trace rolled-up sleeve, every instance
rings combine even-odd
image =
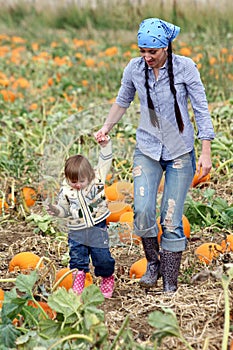
[[[132,71],[133,67],[132,61],[130,61],[124,70],[121,82],[121,86],[119,90],[118,95],[116,99],[116,102],[120,107],[127,108],[129,107],[131,102],[134,100],[136,89],[133,83],[132,75]]]
[[[184,73],[184,77],[186,86],[191,103],[193,109],[198,131],[197,137],[202,140],[210,140],[214,139],[215,135],[211,118],[208,108],[208,104],[206,96],[205,89],[201,80],[200,75],[195,63],[191,59],[187,59]]]

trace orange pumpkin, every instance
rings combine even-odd
[[[131,206],[127,203],[123,201],[117,201],[113,202],[109,202],[108,204],[108,207],[111,213],[107,219],[106,221],[108,225],[111,222],[118,222],[120,218],[121,215],[126,212],[133,211]]]
[[[31,252],[22,252],[17,254],[11,259],[11,260],[9,263],[9,271],[11,272],[29,270],[34,270],[36,267],[40,259],[41,258],[37,255]],[[42,268],[43,266],[43,262],[40,266]]]
[[[0,216],[4,210],[4,212],[8,212],[9,207],[7,202],[2,200],[1,198],[0,200]]]
[[[69,290],[71,287],[72,289],[73,281],[72,273],[70,273],[59,283],[59,287],[63,287],[67,290]],[[69,272],[71,270],[67,267],[59,270],[56,274],[55,279],[55,283],[65,274]],[[88,273],[86,273],[85,282],[85,287],[90,286],[88,285],[93,284],[93,280],[91,275],[88,271]]]
[[[233,233],[232,235],[228,235],[227,234],[226,239],[222,240],[221,244],[221,248],[222,247],[224,252],[228,252],[233,251]]]
[[[145,274],[147,267],[147,260],[145,257],[140,259],[131,265],[129,273],[130,278],[140,278]]]
[[[105,188],[105,195],[107,200],[111,201],[115,201],[124,200],[125,196],[133,196],[133,184],[127,181],[117,181],[112,184],[113,185],[107,186]]]
[[[105,196],[108,201],[124,200],[122,199],[124,199],[124,195],[120,193],[118,193],[116,187],[116,183],[113,183],[113,184],[109,186],[105,186]]]
[[[211,242],[209,243],[204,243],[198,247],[197,247],[195,251],[195,255],[199,258],[200,261],[204,263],[209,264],[220,255],[223,251],[221,245]]]
[[[141,237],[138,236],[133,233],[133,223],[134,215],[133,211],[129,211],[124,213],[120,216],[119,221],[122,225],[121,224],[121,228],[119,231],[119,237],[121,242],[125,244],[131,244],[131,242],[132,242],[138,245],[141,241]]]
[[[85,278],[85,282],[84,287],[86,287],[92,284],[93,284],[93,279],[90,273],[88,272],[87,271]]]
[[[29,207],[30,207],[34,205],[36,201],[37,194],[35,190],[31,187],[24,187],[22,190],[22,195],[23,199],[25,202],[28,208]]]
[[[184,215],[182,216],[183,230],[186,237],[187,238],[189,239],[190,238],[191,228],[188,218]],[[158,230],[159,228],[158,235],[158,243],[160,243],[161,239],[162,232],[162,228],[160,222],[160,217],[158,217],[157,220]]]
[[[0,308],[1,310],[4,299],[4,293],[3,289],[0,288]]]
[[[53,310],[51,308],[47,303],[42,301],[38,301],[38,302],[43,309],[49,317],[51,319],[55,319],[56,317],[56,312]],[[28,301],[28,306],[31,306],[35,308],[38,308],[38,305],[31,300]]]
[[[201,183],[208,182],[210,179],[210,173],[205,176],[204,177],[200,179],[200,178],[202,174],[202,168],[200,168],[200,172],[198,173],[196,172],[193,178],[191,185],[191,187],[196,187],[197,185]]]

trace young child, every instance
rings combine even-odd
[[[69,231],[68,235],[68,239],[70,259],[70,268],[79,270],[73,273],[73,289],[77,294],[81,294],[84,288],[85,276],[89,269],[90,257],[93,263],[95,276],[102,276],[100,289],[105,298],[111,298],[114,287],[114,271],[115,261],[111,255],[109,248],[109,241],[106,223],[106,219],[110,213],[105,200],[104,183],[112,162],[112,145],[109,136],[105,136],[100,144],[101,148],[99,156],[99,161],[96,169],[94,170],[87,158],[81,155],[76,155],[72,156],[66,160],[64,170],[65,178],[59,193],[57,205],[50,204],[46,209],[50,215],[67,218]]]

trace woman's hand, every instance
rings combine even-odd
[[[105,146],[109,140],[109,136],[106,134],[108,134],[108,130],[103,126],[100,130],[95,133],[94,132],[94,136],[96,140],[99,144],[104,145],[105,142]]]
[[[211,142],[208,140],[202,140],[202,152],[199,158],[197,165],[197,172],[200,176],[199,179],[200,179],[206,176],[210,171],[212,167],[211,156]],[[202,173],[200,173],[200,169],[202,169]]]

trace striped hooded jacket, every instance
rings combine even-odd
[[[106,146],[101,148],[99,155],[98,165],[95,169],[95,178],[87,187],[82,190],[76,190],[69,185],[65,178],[64,180],[58,196],[58,202],[55,206],[59,211],[58,217],[63,218],[67,218],[67,225],[69,230],[79,230],[94,226],[107,218],[110,214],[105,197],[104,187],[106,176],[110,169],[112,162],[112,144],[110,140]]]

